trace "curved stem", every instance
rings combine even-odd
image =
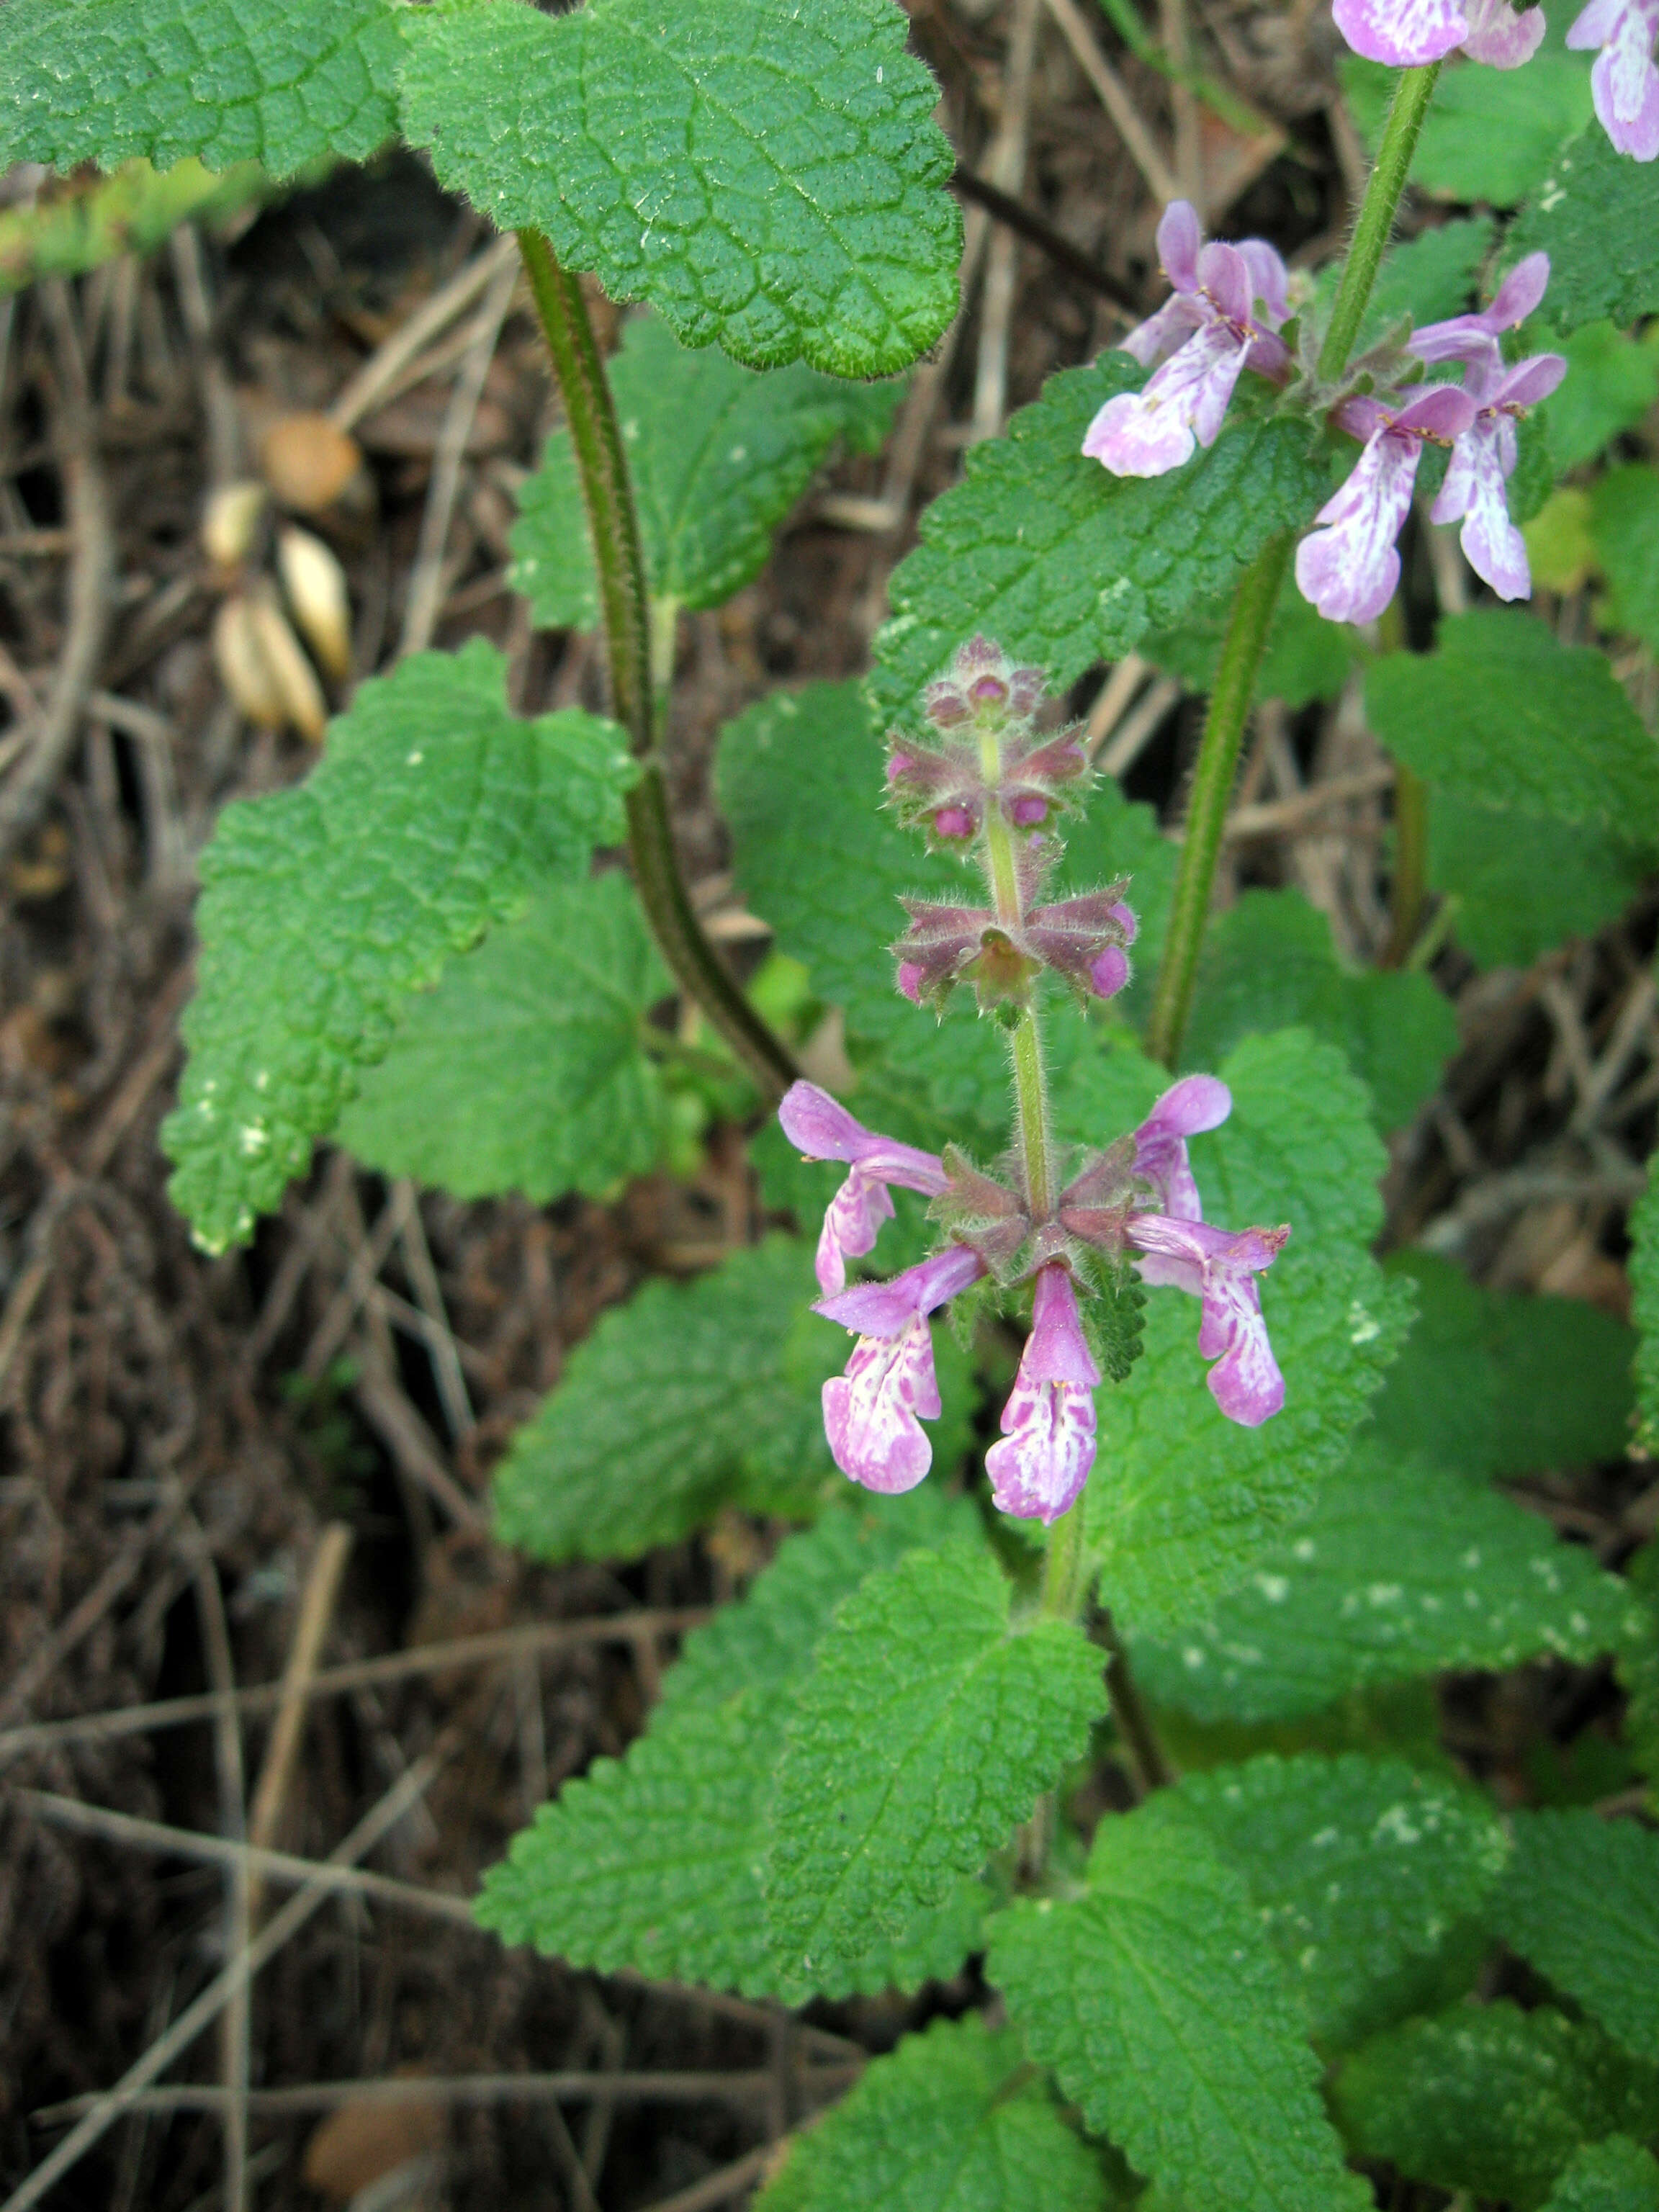
[[[1320,377],[1330,383],[1341,376],[1358,333],[1408,175],[1419,135],[1441,67],[1439,62],[1400,73],[1376,162],[1369,177],[1317,367]]]
[[[1226,816],[1253,693],[1292,543],[1287,532],[1273,538],[1245,572],[1237,586],[1218,663],[1194,773],[1184,840],[1147,1036],[1147,1051],[1167,1066],[1174,1067],[1187,1024]]]
[[[709,944],[692,908],[677,862],[659,757],[659,726],[653,668],[653,627],[630,478],[608,380],[578,281],[560,266],[545,236],[526,228],[518,234],[526,271],[562,396],[586,506],[598,578],[613,714],[624,728],[641,773],[626,799],[629,855],[641,901],[655,938],[672,973],[766,1094],[775,1099],[799,1073],[791,1053],[752,1008]]]
[[[1102,1614],[1096,1632],[1109,1654],[1106,1679],[1114,1721],[1124,1747],[1133,1762],[1142,1796],[1171,1784],[1179,1778],[1158,1738],[1133,1676],[1122,1644],[1109,1615]]]

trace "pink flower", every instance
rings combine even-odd
[[[873,1492],[896,1495],[921,1482],[931,1465],[931,1446],[919,1422],[941,1413],[928,1316],[987,1272],[978,1255],[964,1246],[952,1245],[889,1282],[864,1284],[820,1302],[814,1310],[859,1334],[843,1376],[825,1382],[821,1398],[826,1433],[836,1463],[850,1478]]]
[[[1433,521],[1444,524],[1462,519],[1460,542],[1472,568],[1505,601],[1530,597],[1531,581],[1525,543],[1508,513],[1506,483],[1516,465],[1516,419],[1556,389],[1568,366],[1559,355],[1547,354],[1532,357],[1507,370],[1480,362],[1471,366],[1465,387],[1478,405],[1474,422],[1455,441],[1446,478],[1430,514]]]
[[[1592,71],[1592,89],[1596,113],[1614,148],[1644,163],[1659,156],[1659,70],[1654,60],[1655,39],[1659,39],[1659,0],[1591,0],[1567,32],[1565,44],[1573,50],[1601,49]]]
[[[1200,1297],[1203,1304],[1198,1347],[1202,1357],[1216,1361],[1207,1376],[1208,1386],[1222,1413],[1242,1425],[1255,1428],[1280,1410],[1285,1401],[1285,1385],[1268,1340],[1255,1276],[1272,1264],[1289,1235],[1288,1229],[1249,1229],[1236,1234],[1197,1221],[1144,1212],[1130,1217],[1127,1236],[1140,1252],[1139,1272],[1148,1284],[1175,1286]]]
[[[1334,15],[1337,28],[1351,48],[1365,58],[1394,67],[1415,67],[1438,61],[1460,45],[1474,60],[1505,70],[1521,65],[1534,52],[1546,28],[1541,7],[1516,15],[1505,0],[1334,0]]]
[[[1053,1262],[1040,1268],[1036,1278],[1033,1322],[1013,1388],[1001,1416],[1002,1440],[991,1446],[985,1460],[995,1504],[1004,1513],[1051,1523],[1072,1507],[1087,1480],[1096,1455],[1096,1416],[1092,1389],[1101,1380],[1082,1330],[1070,1274],[1066,1266]]]
[[[1160,1097],[1149,1115],[1135,1133],[1134,1174],[1151,1181],[1161,1189],[1164,1213],[1177,1219],[1198,1220],[1202,1218],[1201,1202],[1189,1163],[1186,1138],[1218,1127],[1230,1115],[1232,1100],[1227,1085],[1212,1076],[1195,1075],[1183,1079]]]
[[[1523,323],[1537,308],[1547,289],[1550,274],[1549,255],[1540,251],[1526,257],[1508,274],[1486,310],[1464,314],[1414,330],[1407,342],[1410,351],[1427,364],[1449,361],[1502,366],[1501,335]]]
[[[819,1287],[828,1294],[842,1291],[846,1282],[846,1259],[872,1251],[882,1224],[893,1217],[890,1185],[937,1196],[945,1189],[949,1179],[939,1158],[865,1128],[848,1110],[817,1086],[799,1080],[788,1091],[779,1107],[779,1120],[788,1139],[810,1159],[848,1162],[851,1171],[825,1212],[817,1251],[816,1267]]]
[[[1294,572],[1301,593],[1328,620],[1361,623],[1379,616],[1395,592],[1401,566],[1394,542],[1409,509],[1415,476],[1425,441],[1450,444],[1469,428],[1475,416],[1475,403],[1465,392],[1451,386],[1434,386],[1395,412],[1371,399],[1350,400],[1339,411],[1339,421],[1367,441],[1352,473],[1316,519],[1317,526],[1297,549]]]
[[[1081,450],[1118,476],[1154,477],[1184,465],[1197,446],[1213,445],[1239,376],[1246,364],[1265,375],[1283,378],[1290,356],[1274,333],[1288,313],[1286,273],[1278,254],[1262,240],[1204,244],[1196,213],[1188,203],[1176,200],[1167,208],[1157,232],[1161,264],[1175,290],[1170,302],[1122,340],[1122,348],[1155,372],[1139,393],[1121,393],[1105,404],[1090,425]]]

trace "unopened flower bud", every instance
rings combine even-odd
[[[1118,946],[1109,945],[1103,950],[1091,965],[1088,971],[1089,987],[1095,995],[1103,999],[1109,998],[1121,991],[1130,979],[1130,964],[1125,954]]]
[[[971,812],[965,807],[951,805],[939,808],[933,816],[933,830],[941,838],[966,839],[973,835],[975,824]]]
[[[888,783],[896,783],[914,770],[915,764],[911,756],[896,750],[889,757],[885,772]]]
[[[897,966],[896,985],[900,993],[918,1006],[921,1002],[921,988],[924,978],[924,970],[921,963],[912,961],[901,961]]]
[[[1015,827],[1028,828],[1040,824],[1045,820],[1048,811],[1048,801],[1039,794],[1026,794],[1014,799],[1009,809],[1012,822]]]
[[[955,684],[941,679],[927,686],[924,694],[924,709],[929,720],[940,729],[956,727],[969,719],[969,708],[967,701]]]
[[[975,703],[981,706],[997,706],[1006,704],[1009,696],[1008,687],[999,676],[988,673],[975,678],[970,689],[970,696]]]

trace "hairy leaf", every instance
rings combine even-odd
[[[869,2066],[845,2100],[814,2128],[791,2139],[784,2169],[754,2201],[759,2212],[1105,2212],[1109,2201],[1100,2160],[1061,2116],[1048,2087],[1025,2063],[1019,2039],[1012,2030],[989,2031],[981,2015],[971,2013],[957,2021],[938,2019]]]
[[[1640,315],[1659,309],[1659,172],[1615,151],[1599,123],[1592,123],[1558,158],[1506,239],[1504,259],[1510,264],[1540,248],[1552,257],[1547,310],[1550,322],[1564,334],[1604,317],[1626,328]]]
[[[1297,891],[1246,890],[1234,907],[1217,917],[1207,931],[1195,985],[1194,1012],[1182,1050],[1188,1068],[1212,1068],[1244,1035],[1299,1024],[1340,1048],[1370,1091],[1376,1122],[1384,1130],[1402,1127],[1438,1084],[1441,1069],[1458,1045],[1457,1024],[1452,1005],[1424,975],[1372,969],[1351,974],[1340,963],[1328,921]]]
[[[1659,2164],[1651,2153],[1624,2135],[1614,2135],[1579,2149],[1562,2172],[1547,2200],[1544,2212],[1659,2212]]]
[[[1435,791],[1429,809],[1428,878],[1431,886],[1455,900],[1455,935],[1480,965],[1525,967],[1570,938],[1591,935],[1625,909],[1651,872],[1652,853],[1595,823],[1567,823],[1509,808],[1492,807],[1443,789]]]
[[[805,1979],[840,1977],[871,1945],[939,1900],[955,1875],[976,1872],[1065,1767],[1080,1755],[1106,1704],[1101,1656],[1073,1622],[1042,1618],[1011,1625],[1009,1582],[981,1545],[914,1557],[867,1580],[836,1615],[795,1706],[771,1813],[771,1845],[764,1876],[769,1941],[781,1969]]]
[[[1244,1877],[1287,1975],[1307,2004],[1313,2036],[1340,2049],[1351,2037],[1372,1992],[1413,1960],[1432,1957],[1454,1924],[1477,1906],[1504,1866],[1509,1850],[1502,1829],[1483,1800],[1466,1788],[1422,1775],[1402,1759],[1310,1754],[1287,1759],[1271,1755],[1187,1778],[1157,1802],[1167,1816],[1197,1820]]]
[[[927,70],[905,52],[905,17],[890,0],[592,0],[579,12],[556,17],[482,0],[447,0],[404,14],[404,127],[413,142],[430,148],[437,176],[501,227],[544,230],[566,267],[595,272],[613,300],[648,299],[687,345],[719,342],[734,357],[763,368],[797,359],[844,377],[878,375],[907,366],[938,338],[955,312],[961,219],[946,191],[951,151],[931,115],[939,93]]]
[[[1324,620],[1288,579],[1278,601],[1255,689],[1257,699],[1277,700],[1294,710],[1317,700],[1334,701],[1354,666],[1354,634],[1351,626]],[[1206,693],[1212,682],[1231,606],[1224,596],[1189,608],[1178,629],[1159,631],[1144,639],[1139,649],[1144,659],[1176,676],[1193,690]]]
[[[1390,2160],[1411,2179],[1525,2206],[1536,2204],[1581,2145],[1621,2129],[1640,2135],[1659,2124],[1659,2077],[1626,2061],[1597,2030],[1544,2007],[1524,2014],[1505,1999],[1485,2007],[1461,2006],[1434,2018],[1417,2020],[1376,2039],[1349,2060],[1336,2081],[1334,2100],[1339,2118],[1360,2154]]]
[[[805,1516],[845,1480],[834,1472],[822,1429],[821,1383],[845,1362],[847,1338],[809,1312],[815,1295],[809,1246],[776,1236],[685,1285],[651,1280],[626,1304],[605,1314],[533,1419],[519,1431],[493,1479],[497,1535],[543,1559],[632,1558],[702,1527],[722,1507]],[[940,1383],[949,1395],[946,1418],[931,1429],[939,1468],[946,1472],[966,1447],[963,1363],[941,1330],[938,1345]]]
[[[1521,1812],[1515,1814],[1515,1856],[1493,1905],[1492,1921],[1504,1939],[1562,1991],[1581,2002],[1618,2043],[1638,2059],[1659,2063],[1659,1837],[1631,1821],[1607,1820],[1587,1809]]]
[[[1613,437],[1638,423],[1659,392],[1659,334],[1646,332],[1641,339],[1621,332],[1606,319],[1583,325],[1559,343],[1569,366],[1565,380],[1539,410],[1547,426],[1550,460],[1558,475],[1597,457]]]
[[[1328,1486],[1310,1515],[1255,1561],[1248,1580],[1163,1641],[1135,1640],[1135,1664],[1155,1696],[1204,1720],[1266,1721],[1315,1712],[1350,1692],[1450,1668],[1499,1670],[1544,1654],[1585,1662],[1641,1632],[1644,1613],[1620,1580],[1601,1571],[1587,1550],[1559,1540],[1546,1522],[1478,1482],[1413,1462],[1362,1450]]]
[[[1359,350],[1384,338],[1406,315],[1418,326],[1457,315],[1474,303],[1477,279],[1494,242],[1497,225],[1491,216],[1450,220],[1390,249],[1379,269],[1357,346]],[[1340,263],[1330,264],[1332,283],[1340,274]]]
[[[746,1598],[689,1638],[682,1667],[695,1671],[691,1686],[677,1689],[675,1669],[648,1729],[621,1761],[599,1759],[515,1838],[508,1857],[485,1877],[477,1917],[503,1937],[604,1972],[623,1969],[799,2001],[807,1995],[872,1991],[954,1972],[975,1942],[984,1894],[967,1882],[910,1926],[898,1942],[878,1944],[842,1978],[806,1985],[781,1980],[768,1959],[757,1869],[764,1850],[764,1814],[795,1692],[836,1606],[870,1572],[890,1565],[914,1547],[961,1539],[972,1521],[968,1509],[928,1486],[906,1498],[837,1504],[809,1534],[787,1540]],[[750,1632],[755,1612],[766,1622]]]
[[[1138,2169],[1194,2212],[1328,2212],[1370,2202],[1364,2184],[1343,2172],[1340,2148],[1322,2109],[1303,2008],[1281,1972],[1243,1879],[1203,1832],[1150,1808],[1101,1821],[1090,1858],[1086,1893],[1073,1901],[1022,1901],[992,1921],[988,1970],[1035,2058],[1052,2069],[1092,2130],[1112,2137]]]
[[[1620,1457],[1625,1449],[1631,1402],[1629,1373],[1634,1343],[1629,1329],[1583,1300],[1492,1292],[1474,1284],[1451,1262],[1419,1249],[1390,1255],[1389,1271],[1410,1277],[1416,1289],[1419,1319],[1376,1403],[1373,1437],[1381,1449],[1421,1457],[1459,1473],[1510,1476]]]
[[[626,876],[616,872],[539,893],[526,915],[494,932],[481,948],[448,968],[435,991],[406,1007],[386,1058],[365,1074],[337,1128],[339,1140],[371,1167],[434,1184],[465,1199],[520,1190],[538,1205],[572,1189],[598,1195],[658,1164],[666,1138],[666,1102],[655,1063],[647,1052],[646,1012],[672,989]]]
[[[253,159],[279,179],[325,155],[361,160],[374,153],[394,131],[398,38],[391,0],[287,0],[283,7],[240,5],[238,0],[9,0],[5,13],[5,69],[0,82],[0,169],[28,160],[64,171],[90,161],[106,171],[137,155],[164,169],[191,155],[216,171]]]
[[[1155,479],[1117,478],[1080,452],[1092,416],[1115,394],[1138,387],[1146,373],[1125,353],[1111,351],[1094,364],[1051,377],[1040,399],[1012,417],[1007,436],[969,449],[964,480],[933,503],[921,521],[922,543],[896,570],[889,590],[893,615],[878,637],[870,685],[879,716],[913,722],[918,693],[966,636],[981,630],[1018,657],[1044,666],[1056,688],[1071,684],[1096,660],[1117,659],[1151,630],[1172,628],[1191,606],[1231,587],[1243,568],[1277,532],[1305,521],[1324,496],[1324,471],[1311,456],[1306,428],[1286,420],[1236,413],[1212,447],[1176,472]]]
[[[1547,625],[1520,610],[1486,607],[1443,619],[1432,654],[1390,653],[1373,665],[1364,682],[1367,714],[1381,741],[1431,785],[1463,799],[1572,823],[1594,823],[1617,831],[1659,819],[1659,746],[1644,729],[1600,652],[1559,645]]]
[[[650,591],[693,610],[715,607],[753,579],[768,558],[773,532],[805,489],[834,441],[843,436],[860,452],[878,447],[902,388],[897,382],[868,386],[826,377],[800,364],[757,374],[717,352],[688,352],[654,317],[631,319],[609,370],[623,436],[627,446]],[[509,581],[527,597],[537,623],[551,627],[591,628],[599,619],[597,585],[580,483],[567,428],[549,437],[540,467],[521,488]]]
[[[507,710],[502,655],[476,638],[458,654],[422,653],[360,688],[349,710],[332,724],[324,759],[301,787],[226,807],[201,861],[199,986],[181,1025],[190,1053],[178,1107],[162,1133],[176,1170],[170,1192],[204,1248],[217,1252],[251,1236],[256,1214],[274,1206],[355,1091],[359,1070],[386,1052],[402,1002],[436,980],[447,961],[520,906],[536,881],[585,873],[594,845],[620,837],[619,795],[634,774],[614,726],[574,709],[526,722]]]

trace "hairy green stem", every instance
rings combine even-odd
[[[1428,795],[1423,781],[1402,763],[1396,763],[1394,810],[1395,823],[1394,866],[1390,895],[1391,925],[1389,936],[1378,963],[1384,968],[1399,968],[1407,963],[1419,934],[1427,886]]]
[[[1318,375],[1328,382],[1335,381],[1346,368],[1368,306],[1377,270],[1387,246],[1441,64],[1437,62],[1400,74],[1376,159],[1367,183],[1318,364]]]
[[[1083,1504],[1080,1500],[1051,1524],[1048,1531],[1041,1608],[1045,1616],[1074,1620],[1080,1610],[1084,1556]]]
[[[1177,1772],[1162,1746],[1132,1674],[1125,1651],[1109,1613],[1097,1616],[1097,1636],[1109,1653],[1106,1680],[1115,1725],[1134,1769],[1134,1778],[1143,1796],[1177,1780]]]
[[[1245,572],[1237,589],[1212,689],[1194,779],[1182,853],[1147,1036],[1147,1051],[1168,1067],[1175,1066],[1188,1016],[1224,825],[1253,693],[1292,543],[1291,532],[1273,538]]]
[[[630,860],[641,901],[655,939],[672,973],[769,1097],[777,1098],[799,1073],[789,1050],[752,1008],[711,946],[690,903],[675,854],[659,754],[659,726],[653,665],[653,626],[630,478],[608,380],[578,281],[560,266],[545,236],[528,228],[518,233],[521,254],[563,404],[585,502],[599,587],[612,711],[625,730],[641,774],[625,799]]]

